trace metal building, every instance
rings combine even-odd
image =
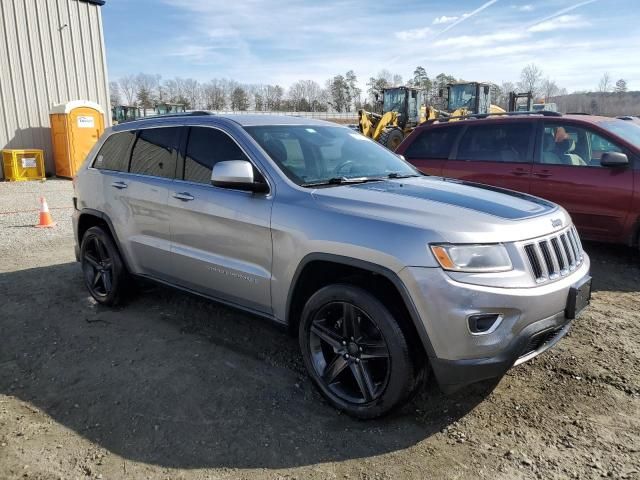
[[[108,81],[101,12],[105,0],[0,0],[0,148],[37,148],[45,150],[45,162],[47,174],[54,174],[54,169],[50,133],[49,111],[53,105],[73,100],[90,100],[101,105],[105,112],[109,112]],[[111,118],[107,113],[105,120],[109,125]]]

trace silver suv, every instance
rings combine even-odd
[[[421,174],[400,157],[350,129],[326,122],[283,116],[216,116],[200,113],[134,121],[109,129],[91,152],[75,180],[74,228],[78,255],[88,290],[99,303],[113,306],[123,298],[132,277],[149,278],[256,314],[288,327],[298,337],[304,363],[314,383],[332,405],[358,418],[378,417],[404,402],[430,374],[445,392],[484,379],[502,376],[509,368],[543,352],[563,337],[590,297],[589,261],[566,210],[538,198],[502,189]]]

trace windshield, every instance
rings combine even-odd
[[[392,176],[420,175],[413,167],[386,148],[354,131],[344,127],[281,125],[279,126],[259,126],[245,127],[246,131],[255,139],[290,179],[299,185],[326,183],[336,179],[386,178]]]
[[[391,89],[389,90],[385,90],[383,96],[383,111],[385,112],[389,111],[402,112],[404,108],[404,104],[406,91],[405,89]]]
[[[476,84],[463,84],[461,85],[451,85],[449,95],[449,105],[448,109],[452,112],[457,109],[461,108],[474,109],[475,107]]]
[[[613,120],[603,121],[599,123],[599,126],[618,136],[637,147],[640,148],[640,125],[631,121],[627,121],[615,119]]]

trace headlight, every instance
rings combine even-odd
[[[512,269],[512,264],[506,249],[502,244],[478,245],[452,245],[431,245],[430,247],[439,264],[444,270],[467,272],[494,272],[507,271]]]

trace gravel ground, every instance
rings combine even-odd
[[[511,370],[499,383],[478,385],[452,396],[444,396],[432,387],[425,388],[406,408],[382,420],[361,422],[345,417],[326,405],[307,379],[293,339],[263,321],[225,307],[163,287],[146,286],[122,309],[105,309],[93,303],[82,285],[78,264],[74,262],[70,223],[71,181],[53,180],[42,183],[0,184],[0,478],[305,479],[371,479],[423,478],[495,479],[640,478],[640,259],[635,251],[617,246],[585,245],[592,258],[594,289],[592,305],[562,342],[536,360]],[[38,196],[45,194],[58,226],[50,231],[30,228],[37,220]]]

